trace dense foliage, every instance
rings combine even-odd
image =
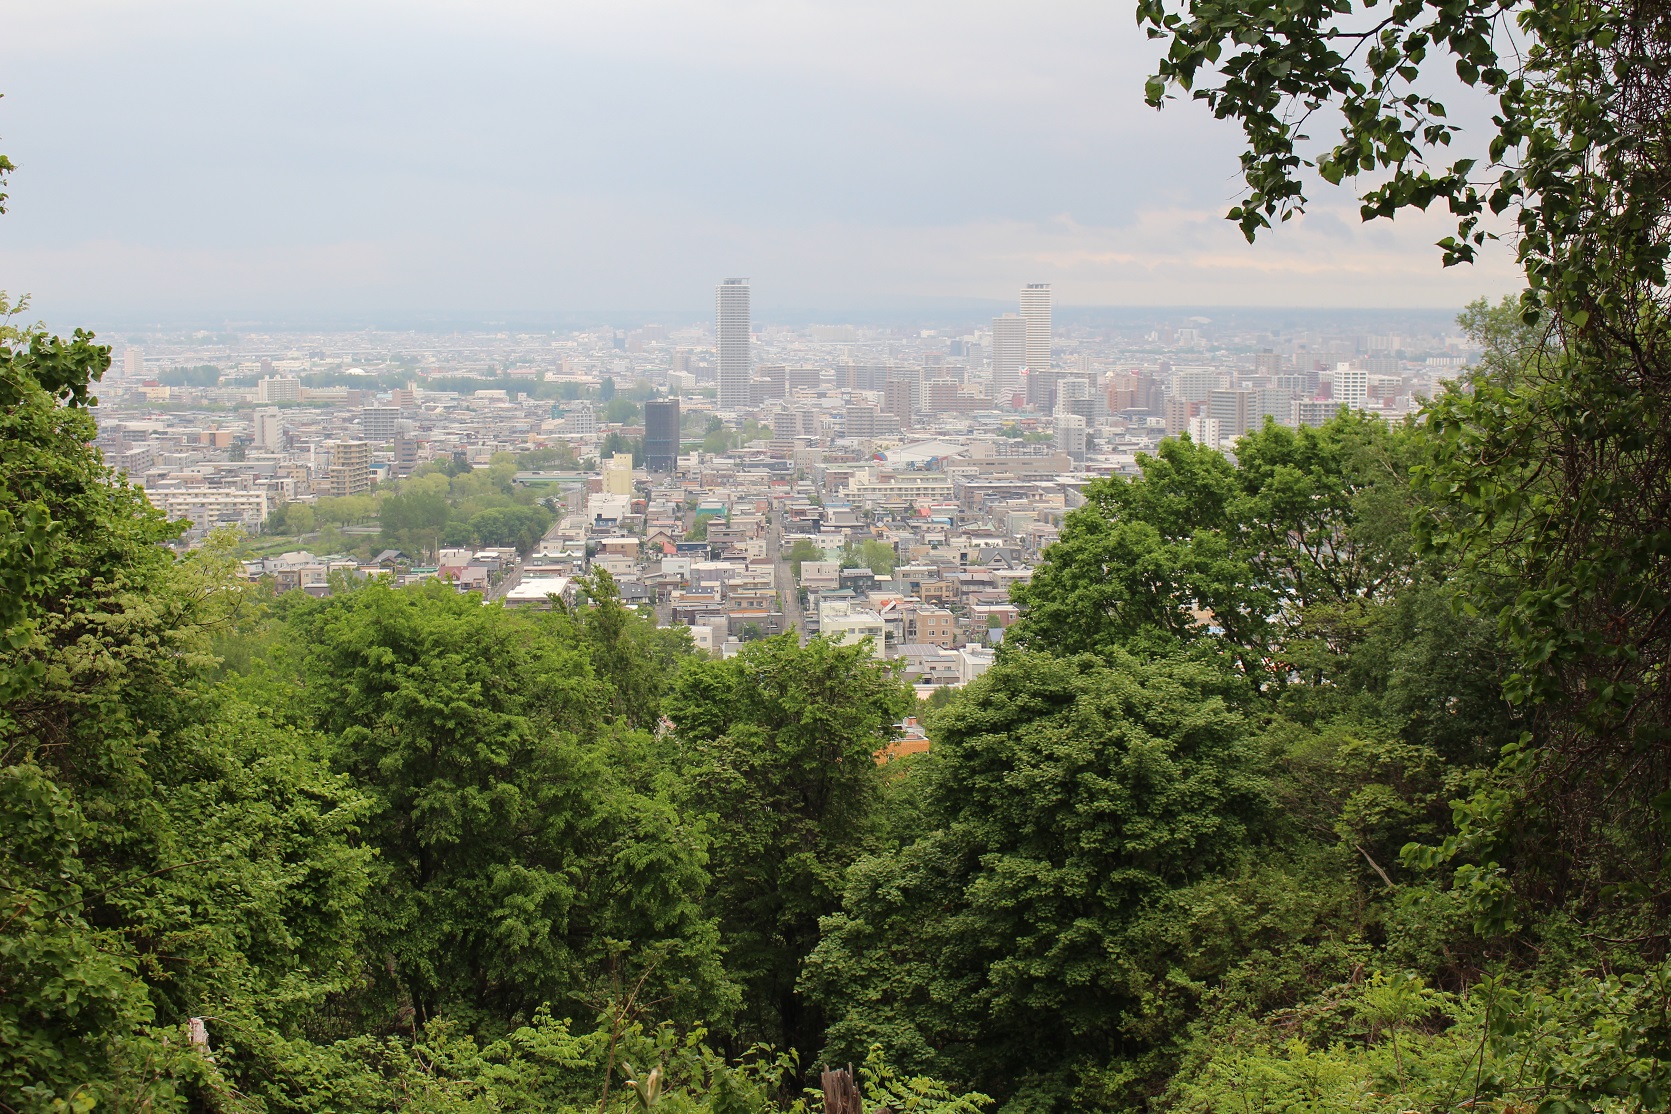
[[[657,756],[650,740],[606,719],[611,687],[595,675],[587,643],[556,624],[496,608],[438,585],[424,593],[401,593],[378,585],[295,609],[287,623],[302,649],[293,718],[325,738],[333,761],[371,796],[363,840],[378,853],[367,908],[366,949],[385,958],[376,997],[415,1009],[418,1019],[530,1016],[541,1004],[601,993],[595,984],[618,973],[636,980],[653,959],[658,965],[652,987],[681,1018],[718,1015],[728,1000],[713,933],[696,900],[705,882],[703,842],[653,775]]]
[[[1434,451],[1412,478],[1424,499],[1416,540],[1456,564],[1472,606],[1499,618],[1517,668],[1507,694],[1536,713],[1540,731],[1512,753],[1464,812],[1461,834],[1440,855],[1465,866],[1482,914],[1503,928],[1521,922],[1513,903],[1579,902],[1588,909],[1613,894],[1651,902],[1637,911],[1656,920],[1671,913],[1662,813],[1671,792],[1671,690],[1664,673],[1671,574],[1665,558],[1671,531],[1671,307],[1665,273],[1671,238],[1671,14],[1663,4],[1633,0],[1488,0],[1254,4],[1216,0],[1142,0],[1138,17],[1169,50],[1148,90],[1151,104],[1180,87],[1244,128],[1247,195],[1231,213],[1249,237],[1304,207],[1309,167],[1330,183],[1360,176],[1366,220],[1445,201],[1459,228],[1440,243],[1447,264],[1468,260],[1507,224],[1528,284],[1517,315],[1476,306],[1467,320],[1494,345],[1473,381],[1435,401],[1428,416]],[[1477,89],[1492,125],[1476,138],[1465,135],[1434,94],[1438,69],[1454,72],[1462,97]],[[1333,147],[1307,149],[1308,135],[1331,118],[1340,126]],[[1477,149],[1436,172],[1428,162],[1469,139]]]
[[[247,601],[230,583],[225,560],[211,547],[177,562],[161,544],[177,533],[136,490],[110,476],[92,449],[89,380],[108,365],[108,351],[79,334],[70,343],[33,335],[25,347],[1,347],[0,519],[6,541],[0,719],[0,883],[6,904],[0,966],[0,1091],[14,1110],[160,1102],[224,1085],[220,1067],[183,1038],[188,1017],[215,1014],[218,1036],[252,1064],[265,1063],[319,1005],[353,978],[370,853],[352,838],[368,810],[364,795],[324,762],[309,740],[210,678],[209,632],[234,620]]]
[[[1106,1059],[1123,1045],[1121,1027],[1156,993],[1146,912],[1173,892],[1239,863],[1269,839],[1275,815],[1244,716],[1246,683],[1218,663],[1172,658],[1144,662],[1116,650],[1109,658],[1012,654],[936,720],[936,747],[922,769],[920,835],[896,851],[865,860],[851,873],[845,913],[829,919],[808,973],[838,1016],[829,1034],[833,1050],[852,1056],[877,1040],[910,1060],[1007,1095],[1082,1057]]]
[[[819,1063],[858,1063],[865,1112],[1268,1111],[1650,1111],[1671,1102],[1671,689],[1664,672],[1671,595],[1665,262],[1671,229],[1671,31],[1664,5],[1563,0],[1269,4],[1144,0],[1139,15],[1171,47],[1150,99],[1181,85],[1246,128],[1249,195],[1231,214],[1252,235],[1302,204],[1303,120],[1337,108],[1342,140],[1313,160],[1325,180],[1377,173],[1362,196],[1368,218],[1445,199],[1461,226],[1441,247],[1456,262],[1484,244],[1483,210],[1514,214],[1528,295],[1463,315],[1487,358],[1416,420],[1395,427],[1344,414],[1315,431],[1265,427],[1225,457],[1179,438],[1127,477],[1091,483],[1030,585],[997,666],[930,714],[930,752],[878,765],[910,692],[864,650],[777,637],[715,662],[621,603],[606,573],[587,579],[577,609],[522,613],[447,591],[346,585],[328,600],[270,596],[235,579],[225,540],[176,557],[171,526],[91,449],[93,388],[110,357],[92,339],[0,324],[0,1102],[7,1111],[761,1111],[802,1109]],[[335,524],[379,518],[388,540],[418,551],[533,530],[508,457],[482,469],[436,465],[392,491],[312,508]],[[1421,80],[1443,58],[1496,99],[1487,183],[1465,158],[1433,175],[1422,160],[1459,135]]]
[[[866,646],[838,647],[818,639],[801,648],[791,634],[750,643],[728,662],[694,662],[683,671],[665,704],[680,743],[684,801],[710,818],[714,858],[708,903],[725,940],[728,967],[745,990],[745,1008],[738,1022],[738,1036],[746,1041],[765,1040],[810,1056],[818,1051],[823,1028],[821,1012],[796,989],[802,963],[817,941],[820,918],[838,909],[846,869],[877,841],[883,778],[873,756],[890,742],[911,697],[886,666],[873,660]]]

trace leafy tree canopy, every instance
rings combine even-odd
[[[701,841],[667,796],[636,782],[630,764],[608,761],[609,748],[629,756],[647,744],[603,731],[601,715],[608,697],[583,648],[534,618],[434,586],[426,591],[396,591],[376,582],[348,594],[304,605],[289,622],[306,650],[300,662],[302,722],[334,740],[335,765],[371,790],[375,803],[366,838],[380,853],[367,940],[374,954],[388,955],[389,999],[405,994],[425,1018],[445,1013],[465,1018],[525,1016],[541,1004],[597,991],[620,951],[639,967],[659,961],[658,984],[684,997],[683,1010],[724,1005],[730,992],[718,970],[714,933],[696,903],[705,883]]]
[[[842,647],[817,637],[801,647],[792,633],[751,642],[729,661],[691,660],[681,672],[665,704],[680,747],[685,801],[711,819],[714,883],[707,900],[727,943],[727,967],[745,988],[748,1010],[738,1026],[744,1040],[768,1040],[812,1056],[823,1034],[820,1012],[795,989],[802,962],[817,941],[819,918],[837,909],[844,871],[876,838],[882,779],[873,755],[894,738],[894,725],[913,700],[908,689],[863,646]]]
[[[842,911],[828,919],[806,978],[831,1013],[830,1050],[838,1057],[880,1041],[911,1067],[964,1079],[978,1078],[1009,1095],[1086,1057],[1097,1063],[1120,1050],[1130,1015],[1141,1012],[1147,987],[1134,958],[1148,949],[1132,932],[1149,903],[1171,890],[1230,867],[1271,836],[1275,813],[1260,754],[1238,709],[1250,695],[1242,679],[1217,667],[1176,658],[1144,662],[1117,650],[1103,658],[1011,654],[934,719],[935,746],[911,776],[922,778],[922,835],[895,852],[864,860],[853,870]]]
[[[1284,677],[1273,656],[1281,654],[1305,609],[1326,602],[1343,607],[1389,597],[1410,575],[1408,471],[1414,433],[1344,412],[1322,427],[1293,430],[1271,423],[1238,441],[1237,464],[1185,437],[1163,441],[1156,456],[1139,456],[1140,476],[1093,481],[1029,584],[1013,592],[1025,614],[1010,636],[1022,644],[1067,654],[1103,651],[1144,635],[1185,643],[1220,631],[1249,674]]]

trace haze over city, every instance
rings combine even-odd
[[[143,5],[72,0],[48,5],[6,2],[0,134],[18,167],[0,242],[5,287],[30,293],[47,321],[337,321],[356,314],[636,312],[704,316],[718,276],[752,275],[759,319],[953,307],[998,311],[1021,281],[1050,280],[1058,306],[1183,305],[1448,308],[1516,285],[1502,252],[1471,268],[1439,269],[1432,242],[1445,232],[1439,214],[1363,226],[1347,191],[1326,194],[1306,218],[1251,247],[1221,215],[1238,196],[1237,136],[1194,103],[1147,109],[1141,94],[1157,50],[1118,4],[626,3],[595,6],[516,3],[317,3],[233,7],[182,0]]]

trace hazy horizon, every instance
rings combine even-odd
[[[77,325],[93,328],[105,342],[139,342],[147,336],[185,338],[194,333],[284,335],[402,334],[572,333],[605,328],[633,330],[646,326],[712,328],[712,311],[603,309],[528,313],[428,313],[405,311],[353,314],[302,314],[273,316],[100,314],[74,319],[45,321],[51,329],[62,332]],[[1267,331],[1275,335],[1309,330],[1398,333],[1420,328],[1439,330],[1454,326],[1459,307],[1066,306],[1054,306],[1056,328],[1065,336],[1081,329],[1116,333],[1192,325],[1210,326],[1214,332]],[[991,316],[1014,309],[1008,303],[971,301],[968,305],[870,310],[793,309],[766,307],[753,313],[754,331],[803,329],[813,326],[847,326],[882,331],[938,330],[946,336],[987,328]]]
[[[998,4],[624,3],[598,8],[516,2],[300,2],[267,10],[174,0],[137,7],[108,0],[67,0],[47,6],[0,0],[8,34],[0,50],[0,148],[18,164],[0,231],[0,289],[34,293],[34,314],[49,320],[294,320],[712,313],[713,287],[726,274],[752,277],[758,316],[959,313],[1010,305],[1022,282],[1052,282],[1058,307],[1234,307],[1449,310],[1520,285],[1502,248],[1477,267],[1442,270],[1432,242],[1444,233],[1442,214],[1361,225],[1349,192],[1328,191],[1307,217],[1250,247],[1221,215],[1236,196],[1239,135],[1193,103],[1145,108],[1141,89],[1158,47],[1142,38],[1129,5],[1069,2],[1023,9]]]

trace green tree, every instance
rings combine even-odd
[[[702,512],[693,517],[691,529],[687,532],[685,540],[692,541],[706,541],[710,522],[716,518],[725,518],[718,512]]]
[[[1478,901],[1480,923],[1500,930],[1519,923],[1509,898],[1516,890],[1540,903],[1551,892],[1636,895],[1662,920],[1671,908],[1663,803],[1671,791],[1671,765],[1663,742],[1671,725],[1671,686],[1659,665],[1670,648],[1671,568],[1663,558],[1671,507],[1671,315],[1665,268],[1671,253],[1671,191],[1666,184],[1667,108],[1657,93],[1671,73],[1671,16],[1661,4],[1535,0],[1507,7],[1490,0],[1453,3],[1247,5],[1227,0],[1140,0],[1139,17],[1168,47],[1147,96],[1158,106],[1172,89],[1182,89],[1243,129],[1245,196],[1229,213],[1249,238],[1304,209],[1309,166],[1328,184],[1364,176],[1359,198],[1366,221],[1444,202],[1458,224],[1439,244],[1446,265],[1472,260],[1488,241],[1488,217],[1502,214],[1527,281],[1517,316],[1537,332],[1521,336],[1478,306],[1469,319],[1499,342],[1477,373],[1429,408],[1433,453],[1414,478],[1428,506],[1417,535],[1424,548],[1457,562],[1474,606],[1497,616],[1519,664],[1507,694],[1539,708],[1539,727],[1466,807],[1460,837],[1411,860],[1450,867]],[[1431,82],[1454,74],[1492,120],[1473,151],[1448,152],[1464,136]],[[1313,123],[1331,112],[1339,131],[1312,147]]]
[[[642,467],[644,459],[643,438],[627,438],[618,431],[612,431],[606,434],[599,448],[599,459],[607,459],[618,453],[624,452],[632,455],[634,467]]]
[[[636,613],[623,604],[611,573],[600,567],[588,576],[577,579],[588,603],[571,615],[598,677],[610,688],[611,713],[637,729],[653,729],[660,720],[662,699],[683,660],[693,652],[688,627],[657,628],[652,612]]]
[[[0,1092],[14,1110],[204,1106],[252,1081],[285,1078],[297,1065],[284,1039],[325,996],[353,982],[359,896],[367,882],[366,856],[348,844],[366,802],[319,761],[315,739],[276,725],[207,679],[209,631],[229,624],[248,597],[231,579],[232,563],[217,544],[178,561],[163,544],[178,535],[137,489],[109,471],[94,448],[91,385],[109,364],[108,351],[79,331],[70,341],[30,333],[19,346],[0,345],[0,840]],[[217,1057],[210,1062],[186,1037],[191,1017],[208,1017]]]
[[[719,921],[727,947],[727,967],[745,990],[745,1009],[732,1030],[737,1048],[763,1039],[800,1052],[804,1064],[822,1041],[822,1012],[796,989],[802,963],[817,941],[819,919],[838,908],[844,870],[875,840],[883,783],[873,755],[894,738],[894,724],[912,703],[911,692],[863,647],[842,647],[816,637],[803,646],[790,634],[751,642],[729,661],[691,660],[680,673],[665,703],[681,750],[683,793],[691,808],[708,816],[714,840],[708,907]]]
[[[217,385],[221,377],[220,369],[212,365],[200,365],[189,367],[181,367],[165,370],[158,375],[159,384],[174,386],[211,387]]]
[[[314,505],[315,515],[320,524],[342,525],[357,524],[374,516],[378,509],[376,501],[369,495],[351,495],[351,496],[319,498]]]
[[[263,532],[274,535],[291,534],[299,535],[312,532],[316,525],[315,511],[312,505],[301,503],[280,503],[273,511],[263,525]]]
[[[877,575],[890,575],[898,562],[897,552],[892,545],[873,538],[867,538],[857,544],[849,542],[843,551],[841,562],[843,568],[867,568]]]
[[[798,582],[800,580],[802,564],[807,561],[819,562],[824,559],[823,550],[808,538],[799,538],[791,546],[787,554],[787,558],[791,565],[792,574]]]
[[[579,462],[571,445],[563,441],[559,441],[547,447],[517,454],[516,462],[519,469],[528,470],[541,470],[545,469],[570,470],[577,468]]]
[[[824,920],[823,938],[807,964],[806,984],[832,1016],[825,1056],[843,1059],[880,1042],[909,1070],[939,1072],[1006,1099],[1029,1090],[1034,1109],[1059,1109],[1077,1071],[1141,1052],[1145,1042],[1130,1035],[1153,993],[1146,912],[1173,890],[1232,871],[1275,830],[1275,814],[1260,755],[1237,708],[1249,697],[1246,682],[1228,669],[1178,658],[1144,662],[1115,649],[1103,658],[1011,653],[934,718],[934,749],[915,767],[924,833],[902,848],[862,860],[851,870],[841,912]]]
[[[1109,477],[1086,487],[1086,504],[1068,516],[1059,541],[1051,546],[1029,585],[1017,587],[1012,594],[1024,613],[1010,635],[1021,644],[1062,654],[1105,652],[1140,636],[1156,634],[1178,641],[1204,636],[1212,625],[1224,630],[1236,646],[1257,647],[1275,603],[1275,588],[1258,575],[1239,548],[1231,509],[1238,495],[1233,466],[1219,453],[1184,438],[1163,441],[1156,456],[1140,457],[1138,478]]]
[[[1272,653],[1288,651],[1302,616],[1313,607],[1357,608],[1387,599],[1410,580],[1413,559],[1407,522],[1413,510],[1408,477],[1415,433],[1344,412],[1320,428],[1292,430],[1271,423],[1239,440],[1235,465],[1218,452],[1184,438],[1163,441],[1156,456],[1140,456],[1138,478],[1109,477],[1086,487],[1086,504],[1073,512],[1030,583],[1013,591],[1024,617],[1010,635],[1023,644],[1060,653],[1096,652],[1146,636],[1187,643],[1222,632],[1222,642],[1251,674],[1269,674]]]
[[[513,546],[525,554],[538,545],[554,519],[552,513],[540,506],[513,506],[485,509],[471,516],[468,523],[471,534],[476,544],[491,546]]]
[[[445,1013],[480,1024],[507,1022],[540,1006],[605,993],[612,969],[650,978],[656,996],[685,1018],[730,1003],[730,991],[717,966],[717,938],[699,903],[706,881],[700,832],[634,764],[651,762],[644,739],[603,726],[608,692],[594,677],[586,649],[548,623],[442,589],[397,591],[377,582],[345,595],[300,605],[290,623],[302,654],[299,710],[305,723],[332,738],[337,762],[376,802],[364,830],[378,857],[365,947],[387,963],[374,969],[374,1000],[391,1005],[405,999],[425,1019]]]
[[[603,421],[614,424],[632,424],[640,418],[642,412],[640,406],[631,400],[623,397],[616,397],[606,403],[603,413]]]
[[[449,519],[451,511],[445,496],[417,488],[385,495],[378,503],[378,517],[385,545],[409,550],[418,554],[432,554],[438,550],[442,531]]]

